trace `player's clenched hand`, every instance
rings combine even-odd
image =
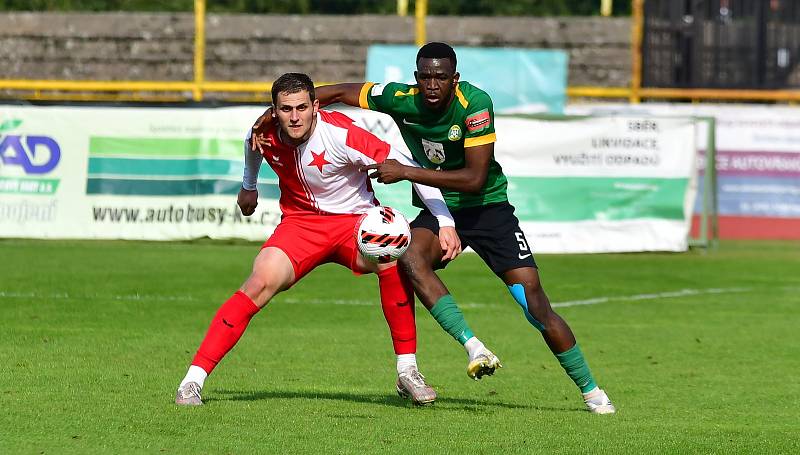
[[[396,160],[392,159],[388,159],[381,163],[371,164],[360,168],[361,172],[366,172],[372,170],[373,172],[369,174],[369,178],[376,179],[378,182],[388,184],[395,183],[402,180],[405,180],[405,170],[406,166],[401,164]]]
[[[273,118],[273,108],[269,107],[257,120],[252,127],[252,130],[250,144],[251,151],[258,151],[263,153],[262,146],[265,146],[262,142],[265,138],[266,127]]]
[[[460,239],[454,227],[441,227],[439,231],[439,240],[444,254],[441,261],[452,260],[454,259],[459,255],[462,250]]]
[[[243,215],[248,216],[253,214],[257,206],[258,194],[258,190],[248,190],[241,188],[238,195],[237,199],[237,203],[241,210]]]

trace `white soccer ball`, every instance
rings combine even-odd
[[[389,207],[378,206],[370,209],[364,213],[357,224],[356,235],[356,240],[360,254],[372,262],[385,263],[397,260],[407,249],[411,240],[411,234],[408,222],[402,213]]]

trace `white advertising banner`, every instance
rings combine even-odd
[[[796,219],[800,219],[800,108],[791,106],[724,104],[668,104],[650,103],[633,105],[621,104],[590,104],[569,106],[568,113],[586,115],[662,116],[666,115],[712,117],[716,118],[716,164],[718,176],[718,200],[719,214],[723,217],[736,217],[739,224],[746,224],[743,218],[758,219],[768,219],[777,238],[798,238]],[[705,151],[705,135],[702,131],[697,150]],[[698,161],[702,177],[705,158],[699,154]],[[784,222],[785,230],[775,229]],[[699,201],[694,212],[700,213]]]
[[[187,239],[198,237],[264,239],[279,221],[274,176],[262,175],[260,190],[265,195],[253,217],[243,217],[235,204],[235,195],[240,187],[243,164],[243,138],[249,126],[263,109],[256,107],[211,109],[45,107],[2,106],[0,113],[0,237],[137,239],[156,240]]]
[[[695,137],[700,123],[691,118],[661,118],[649,116],[629,116],[541,120],[529,118],[500,116],[496,120],[497,141],[494,153],[509,180],[508,193],[524,232],[534,251],[545,253],[577,253],[655,251],[683,251],[687,249],[692,207],[697,194]],[[404,147],[398,130],[389,117],[364,110],[346,110],[360,124],[398,147]],[[378,184],[376,191],[382,203],[398,207],[406,213],[415,213],[409,203],[410,185],[402,192],[388,192]]]
[[[498,120],[496,153],[509,179],[509,196],[534,251],[577,253],[581,252],[686,251],[691,218],[691,208],[696,193],[695,164],[695,122],[690,119],[621,117],[539,121],[505,118]]]
[[[277,181],[268,166],[262,166],[259,182],[260,203],[254,217],[243,217],[234,202],[241,182],[244,134],[263,108],[241,107],[210,109],[32,107],[3,106],[0,115],[0,237],[141,239],[170,240],[204,237],[264,240],[279,221]],[[692,119],[629,117],[556,120],[498,117],[496,155],[509,179],[509,196],[534,251],[548,253],[665,250],[686,250],[691,204],[694,200],[695,124]],[[355,109],[345,110],[356,122],[398,147],[405,148],[398,130],[388,116]],[[379,199],[413,217],[417,211],[410,207],[410,185],[399,184],[389,186],[375,185]]]

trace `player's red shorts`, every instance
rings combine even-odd
[[[295,282],[319,265],[330,262],[334,262],[349,268],[357,274],[366,272],[357,268],[358,252],[355,239],[355,233],[358,221],[362,215],[358,214],[347,214],[325,215],[305,214],[284,217],[278,225],[273,233],[261,248],[275,247],[284,251],[291,261],[294,268]]]

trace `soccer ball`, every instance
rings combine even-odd
[[[362,215],[357,224],[356,235],[356,242],[361,255],[372,262],[385,263],[398,259],[407,249],[410,243],[411,235],[408,222],[402,213],[389,207],[377,206],[370,209]]]

